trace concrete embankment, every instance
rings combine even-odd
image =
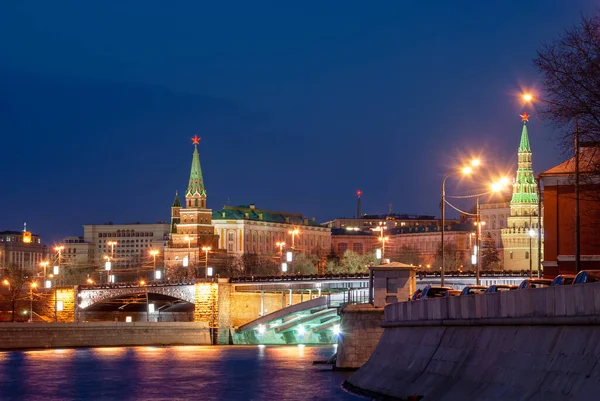
[[[369,304],[363,304],[359,305],[348,305],[343,309],[340,325],[340,334],[338,340],[338,345],[336,363],[336,368],[345,369],[356,369],[362,366],[368,359],[377,345],[384,330],[381,326],[383,322],[383,308],[375,308]]]
[[[87,323],[6,323],[0,324],[0,350],[13,349],[44,348],[77,347],[128,346],[170,345],[211,345],[211,336],[207,323],[190,322],[166,323],[145,323],[92,322]]]
[[[582,285],[513,291],[505,293],[429,300],[393,304],[385,307],[384,332],[369,361],[347,381],[348,388],[361,391],[371,395],[406,399],[410,396],[418,396],[425,400],[541,400],[596,399],[600,389],[600,283]]]

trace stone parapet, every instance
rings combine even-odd
[[[207,323],[180,322],[174,323],[131,323],[95,322],[93,323],[7,323],[0,325],[0,349],[54,348],[67,347],[137,346],[164,345],[211,345],[211,338]]]
[[[366,362],[377,345],[383,332],[381,325],[383,320],[383,309],[374,307],[368,304],[361,305],[349,305],[344,308],[342,312],[342,318],[340,324],[340,334],[338,338],[338,346],[336,362],[336,368],[345,369],[357,369]]]
[[[600,315],[600,283],[588,283],[581,285],[573,285],[517,290],[498,293],[466,296],[428,299],[416,301],[395,303],[385,307],[385,324],[407,321],[445,320],[460,319],[485,319],[506,318],[579,316]]]

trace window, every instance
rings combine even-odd
[[[510,259],[513,259],[513,251],[510,251],[510,255],[509,253],[510,256]]]
[[[338,252],[341,253],[345,253],[348,248],[348,243],[345,243],[343,242],[338,244]]]
[[[352,251],[356,253],[361,254],[363,253],[363,244],[361,243],[353,243],[352,250]]]
[[[525,254],[525,259],[529,259],[529,255],[530,256],[528,251],[526,251]]]

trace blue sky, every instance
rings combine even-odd
[[[356,213],[355,190],[363,190],[363,211],[383,214],[392,202],[394,212],[439,215],[439,186],[444,173],[470,154],[481,154],[490,171],[513,172],[521,128],[520,114],[525,110],[533,114],[529,128],[536,174],[563,159],[555,133],[516,97],[521,88],[536,88],[539,78],[531,63],[537,49],[598,7],[590,0],[554,1],[535,0],[493,2],[465,1],[196,2],[123,1],[119,2],[3,2],[0,11],[0,93],[0,159],[3,165],[0,229],[21,229],[23,222],[50,241],[82,233],[81,224],[167,221],[174,192],[186,188],[193,148],[190,139],[196,133],[202,138],[200,152],[210,207],[254,203],[265,209],[299,212],[322,221]],[[473,189],[464,183],[449,185],[454,193],[466,193]]]

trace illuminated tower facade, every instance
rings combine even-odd
[[[185,206],[182,207],[177,193],[171,209],[171,219],[170,238],[165,249],[165,262],[168,267],[188,267],[192,268],[204,262],[205,254],[201,247],[211,247],[212,252],[217,250],[219,236],[215,234],[215,230],[212,221],[212,210],[207,208],[207,193],[204,184],[198,148],[200,138],[196,136],[192,140],[194,148],[188,185],[185,195]]]
[[[529,140],[527,126],[529,115],[525,113],[521,116],[523,125],[518,153],[518,167],[513,185],[513,192],[510,204],[510,215],[507,219],[507,228],[502,229],[501,235],[504,252],[504,270],[529,270],[531,264],[535,272],[538,267],[538,221],[539,207],[538,188],[532,168],[532,153]]]

